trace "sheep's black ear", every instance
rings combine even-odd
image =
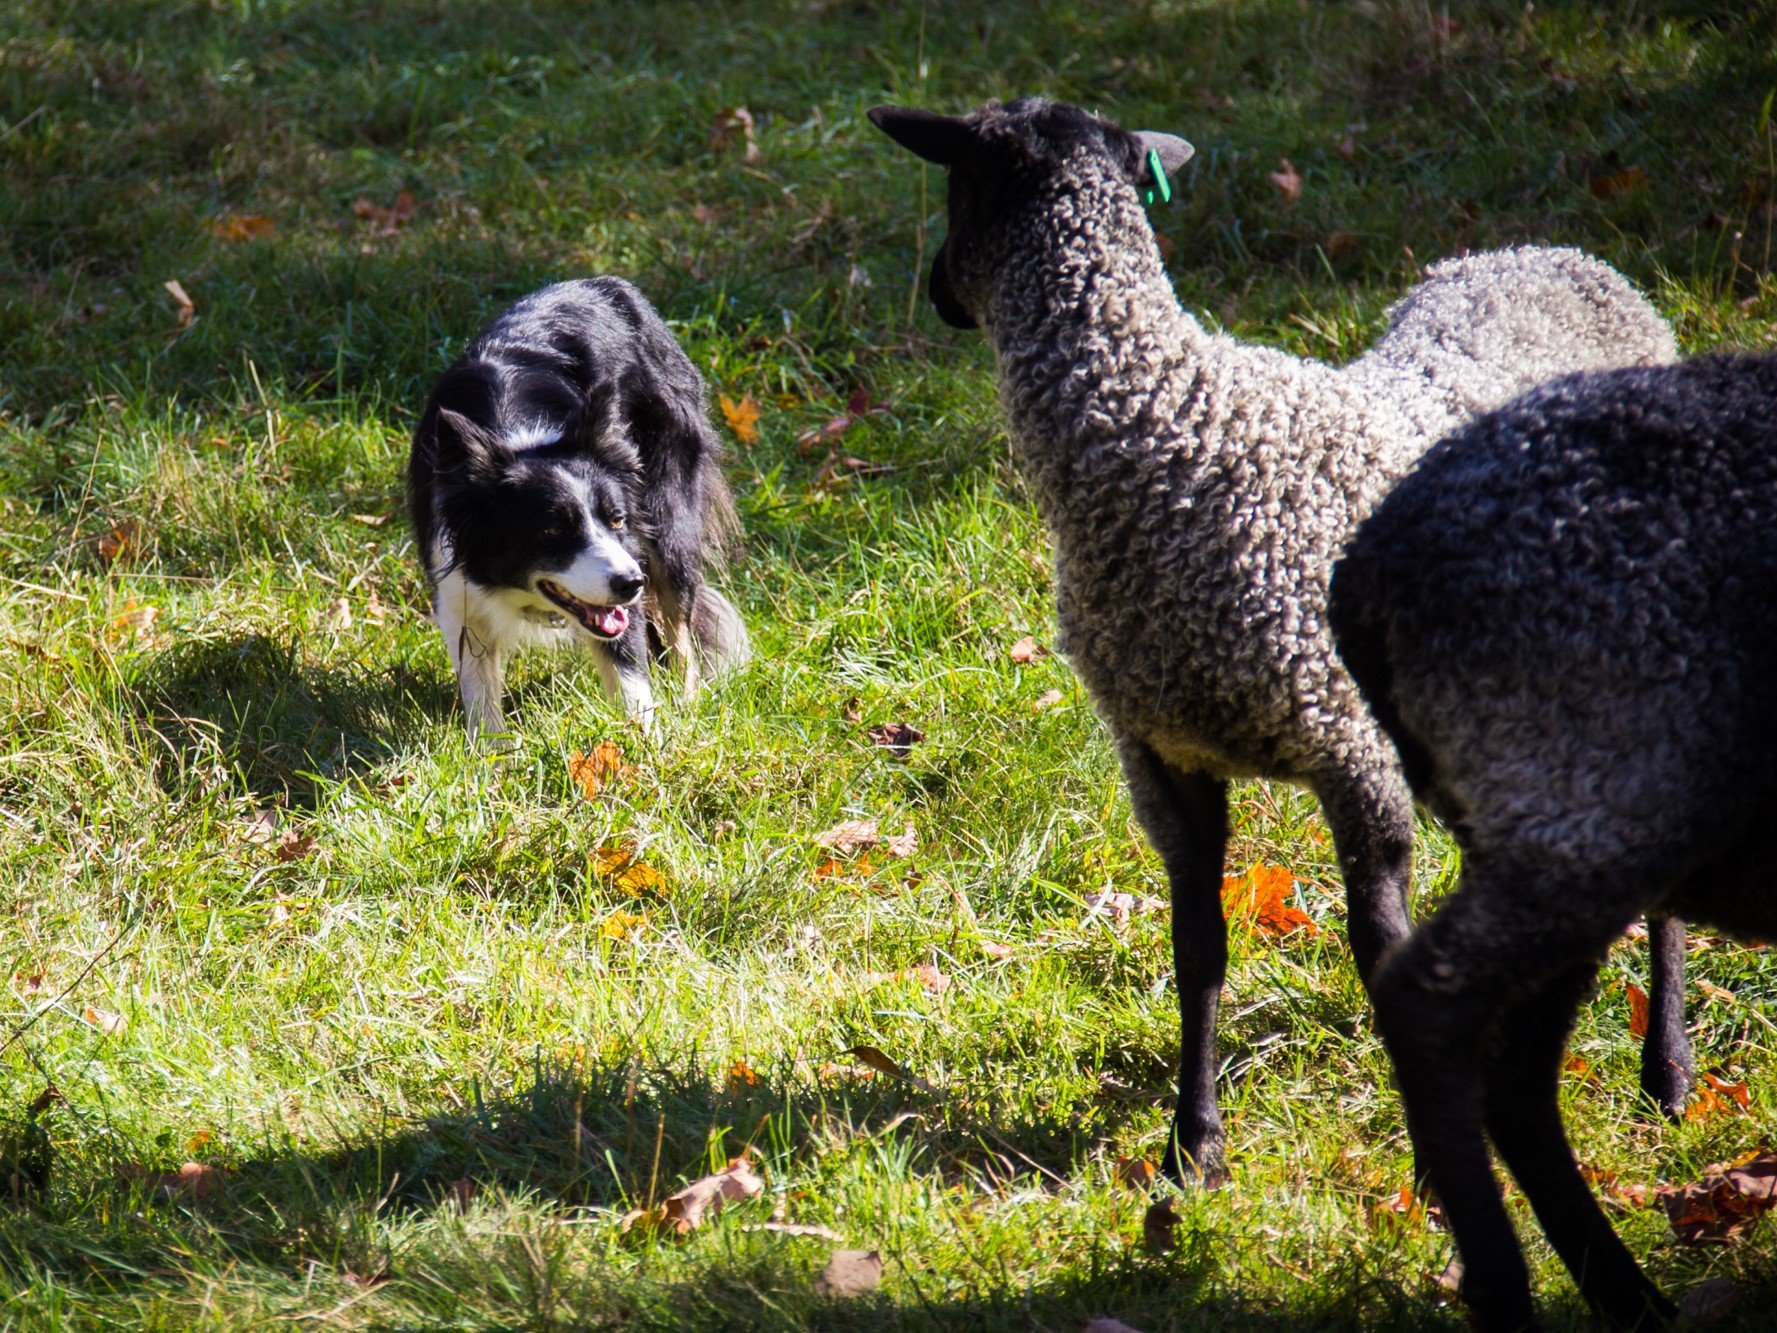
[[[872,108],[867,113],[872,123],[902,146],[924,160],[943,166],[951,166],[963,160],[976,146],[974,131],[963,119],[914,108],[885,105]]]
[[[1139,151],[1141,163],[1135,183],[1139,189],[1158,191],[1163,202],[1171,197],[1170,179],[1194,154],[1195,150],[1189,142],[1178,136],[1154,131],[1138,131],[1133,134]],[[1152,157],[1157,157],[1163,172],[1169,179],[1164,182],[1156,179],[1151,166]]]

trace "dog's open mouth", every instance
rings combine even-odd
[[[546,579],[538,582],[537,587],[540,592],[596,637],[603,639],[615,639],[623,634],[629,624],[629,611],[624,606],[591,604],[575,598],[558,585]]]

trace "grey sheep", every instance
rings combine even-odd
[[[1014,449],[1053,540],[1060,646],[1091,693],[1114,738],[1136,812],[1171,881],[1175,976],[1181,1011],[1181,1090],[1165,1167],[1178,1179],[1222,1173],[1224,1134],[1215,1099],[1217,1006],[1227,959],[1221,897],[1229,779],[1260,775],[1306,784],[1322,801],[1347,887],[1351,948],[1366,978],[1386,945],[1406,935],[1413,807],[1393,752],[1335,659],[1323,616],[1333,556],[1397,476],[1450,426],[1562,371],[1673,359],[1671,330],[1614,270],[1573,250],[1523,249],[1443,263],[1396,307],[1380,345],[1344,370],[1208,333],[1177,303],[1140,197],[1193,153],[1182,138],[1129,131],[1070,106],[1029,97],[955,118],[897,106],[872,109],[872,122],[921,158],[949,168],[948,235],[933,260],[929,296],[947,323],[982,328],[993,346]]]
[[[1416,934],[1384,956],[1371,987],[1378,1025],[1397,1071],[1417,1157],[1439,1195],[1465,1264],[1462,1289],[1480,1329],[1505,1331],[1535,1326],[1527,1271],[1490,1168],[1485,1139],[1491,1139],[1588,1302],[1614,1326],[1654,1325],[1675,1312],[1635,1264],[1588,1192],[1564,1135],[1557,1105],[1558,1068],[1574,1016],[1614,938],[1639,914],[1661,912],[1768,939],[1777,934],[1777,896],[1769,888],[1767,839],[1777,788],[1777,438],[1777,355],[1702,358],[1683,365],[1573,376],[1530,394],[1441,442],[1364,523],[1333,577],[1330,612],[1341,655],[1400,752],[1414,791],[1451,825],[1464,852],[1458,890]]]

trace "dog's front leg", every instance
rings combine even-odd
[[[636,720],[645,734],[651,734],[656,707],[649,680],[649,668],[645,622],[638,616],[628,632],[616,641],[600,646],[596,654],[602,684],[607,695],[621,703],[626,714]]]
[[[503,691],[503,656],[488,635],[476,632],[445,596],[439,596],[434,614],[457,677],[470,740],[490,740],[506,731],[502,709]]]

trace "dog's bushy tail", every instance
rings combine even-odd
[[[744,664],[751,656],[750,639],[739,612],[723,594],[705,585],[698,594],[693,613],[692,633],[700,669],[704,677],[713,678]]]

